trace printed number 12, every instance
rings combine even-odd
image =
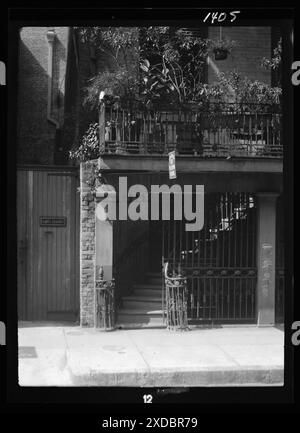
[[[147,394],[143,395],[144,404],[145,403],[152,403],[152,400],[153,398],[151,394]]]

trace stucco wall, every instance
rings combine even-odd
[[[227,40],[235,41],[236,45],[228,56],[226,60],[214,60],[214,53],[210,53],[210,63],[208,67],[208,82],[213,83],[216,79],[216,72],[227,72],[235,70],[253,80],[258,80],[271,85],[271,72],[266,70],[260,66],[262,57],[270,58],[272,53],[271,50],[271,27],[248,27],[222,27],[222,40]],[[220,40],[220,27],[209,27],[208,36],[209,39]]]

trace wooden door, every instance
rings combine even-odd
[[[79,225],[79,198],[77,192],[77,172],[70,170],[54,169],[56,170],[18,170],[17,188],[17,219],[18,241],[18,312],[20,320],[76,320],[79,309],[79,241],[78,237]]]

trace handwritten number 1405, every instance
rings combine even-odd
[[[237,17],[237,13],[238,14],[241,12],[239,11],[232,11],[228,14],[225,12],[209,12],[203,20],[203,22],[210,21],[212,25],[216,20],[218,24],[219,23],[222,22],[229,18],[231,23],[235,21]]]

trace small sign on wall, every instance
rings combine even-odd
[[[65,217],[61,217],[41,216],[40,219],[40,226],[49,227],[66,227],[67,223],[67,218]]]

